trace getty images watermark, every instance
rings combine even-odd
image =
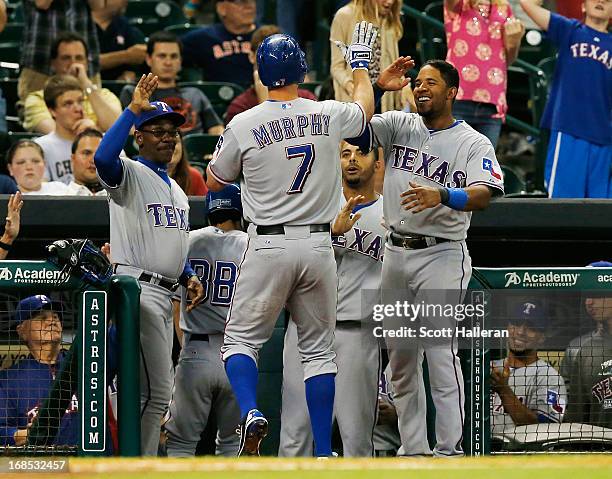
[[[485,329],[478,325],[473,325],[474,322],[480,322],[485,316],[485,304],[454,304],[422,301],[415,303],[404,300],[397,300],[391,303],[379,304],[374,304],[372,319],[376,323],[372,329],[372,334],[378,338],[504,338],[509,335],[506,329]]]

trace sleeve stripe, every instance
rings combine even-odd
[[[234,183],[231,181],[222,179],[219,175],[215,173],[213,167],[209,163],[208,168],[209,172],[211,173],[215,180],[216,180],[220,183],[227,185]]]
[[[360,108],[362,115],[362,126],[361,126],[359,134],[355,136],[361,136],[364,132],[367,125],[366,116],[365,112],[363,108],[360,103],[356,102],[354,103]]]
[[[468,184],[467,187],[481,184],[484,185],[500,190],[503,193],[505,193],[503,186],[498,185],[489,183],[485,181],[475,181],[475,182]]]
[[[373,134],[374,134],[373,131],[372,127],[370,123],[368,123],[367,126],[369,133],[369,147],[368,151],[372,151],[374,145]]]

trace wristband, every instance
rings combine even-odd
[[[376,82],[372,85],[374,96],[374,102],[377,107],[380,103],[385,92],[385,90],[384,90],[378,86]]]
[[[1,241],[0,242],[0,248],[5,249],[3,250],[10,251],[12,249],[12,245],[10,244],[5,243]]]
[[[441,203],[452,209],[459,211],[463,211],[468,201],[468,194],[464,189],[460,188],[443,188],[448,192],[448,197]],[[442,192],[441,195],[442,198]]]

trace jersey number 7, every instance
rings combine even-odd
[[[290,195],[291,194],[302,193],[306,181],[311,172],[312,166],[315,159],[315,152],[313,144],[310,143],[301,145],[286,147],[286,155],[288,160],[292,160],[298,158],[302,160],[295,175],[291,185],[286,193]]]

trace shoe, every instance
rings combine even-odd
[[[257,409],[253,409],[248,412],[246,417],[240,425],[238,432],[240,435],[240,442],[238,456],[259,456],[259,447],[262,440],[267,434],[268,428],[268,422],[261,412]]]
[[[331,456],[320,456],[316,457],[316,460],[320,461],[321,460],[328,460],[331,458],[338,458],[339,456],[337,452],[333,452],[332,451]]]

